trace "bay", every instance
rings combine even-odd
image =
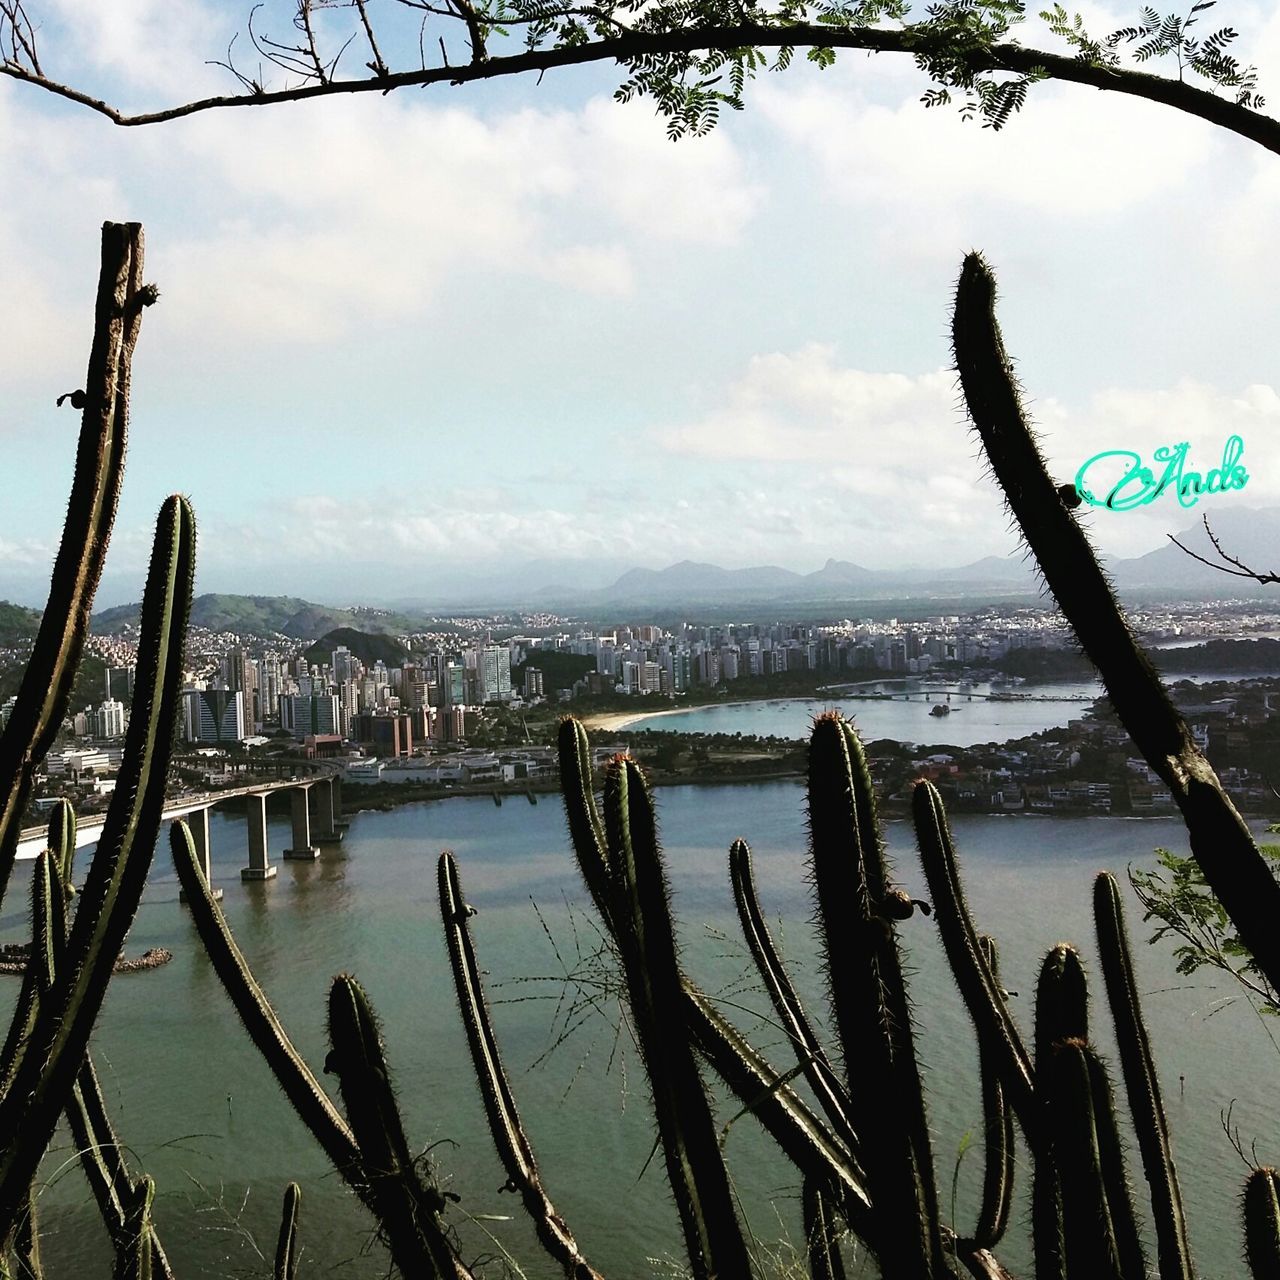
[[[232,929],[298,1045],[319,1075],[325,1058],[324,999],[333,973],[355,972],[378,1009],[412,1145],[431,1151],[469,1256],[510,1254],[531,1279],[557,1274],[542,1258],[492,1150],[453,995],[436,905],[436,856],[447,846],[457,853],[501,1047],[550,1193],[592,1260],[608,1276],[680,1275],[678,1229],[658,1158],[645,1169],[654,1138],[641,1069],[625,1035],[615,1038],[616,1010],[594,953],[599,939],[573,864],[559,803],[462,798],[354,816],[346,841],[313,863],[282,863],[275,883],[243,885],[244,825],[233,814],[212,816],[214,876]],[[121,1139],[158,1182],[157,1213],[163,1240],[182,1278],[266,1275],[285,1182],[302,1183],[303,1276],[382,1277],[388,1264],[367,1217],[342,1187],[245,1038],[181,905],[164,843],[127,949],[166,945],[176,956],[165,968],[113,980],[93,1048]],[[1234,1099],[1233,1121],[1264,1162],[1276,1160],[1280,1057],[1259,1018],[1220,983],[1176,978],[1167,948],[1146,948],[1134,913],[1130,917],[1149,1023],[1163,1080],[1198,1260],[1204,1280],[1239,1275],[1238,1195],[1245,1171],[1218,1118]],[[823,981],[804,872],[803,786],[789,780],[757,784],[663,788],[657,794],[686,968],[780,1064],[787,1062],[749,975],[727,881],[727,846],[739,834],[752,843],[763,906],[812,1013],[821,1014]],[[1149,863],[1156,844],[1185,849],[1185,832],[1176,820],[967,816],[954,822],[972,912],[1000,940],[1003,974],[1026,1032],[1039,957],[1060,938],[1076,941],[1096,974],[1089,901],[1095,871]],[[973,1037],[929,920],[917,915],[903,925],[943,1203],[966,1135],[981,1136]],[[725,1153],[755,1234],[780,1260],[801,1244],[795,1174],[746,1116],[729,1126]],[[107,1274],[105,1238],[64,1134],[42,1169],[41,1208],[49,1278]],[[885,831],[905,886],[923,896],[909,825],[893,820]],[[971,1222],[981,1175],[980,1141],[961,1158],[956,1220]],[[1015,1227],[1000,1255],[1025,1274],[1026,1161],[1020,1167]],[[19,867],[0,925],[4,940],[23,938],[27,867]],[[558,1048],[567,997],[595,998],[600,1005]],[[1094,1036],[1109,1053],[1110,1021],[1095,981]],[[290,839],[284,815],[272,820],[271,847],[278,852]]]
[[[1104,693],[1099,682],[1091,679],[1032,683],[1013,685],[913,678],[870,682],[860,687],[856,698],[842,688],[820,698],[771,699],[706,705],[645,715],[642,710],[619,726],[620,731],[633,730],[807,738],[815,715],[836,708],[856,726],[864,742],[887,739],[918,744],[945,744],[962,747],[992,742],[1004,742],[1061,726],[1084,715],[1092,701]],[[1196,674],[1196,682],[1235,681],[1266,672]],[[949,706],[948,715],[932,715],[933,706]]]

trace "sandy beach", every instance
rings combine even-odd
[[[778,695],[749,699],[739,699],[702,703],[656,711],[650,710],[600,713],[581,717],[584,727],[591,730],[616,731],[632,726],[639,720],[670,716],[711,707],[718,707],[787,701],[823,701],[826,689],[804,694]],[[869,684],[881,683],[885,681],[864,681],[857,684]],[[856,684],[837,686],[842,689],[856,687]]]

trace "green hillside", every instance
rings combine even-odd
[[[7,646],[34,637],[39,627],[41,616],[39,611],[13,604],[7,601],[0,601],[0,645]]]
[[[408,651],[395,640],[386,635],[372,634],[347,627],[341,627],[333,630],[312,645],[304,654],[307,660],[314,663],[331,661],[333,651],[340,646],[345,646],[368,667],[380,660],[389,668],[402,666],[409,656]]]

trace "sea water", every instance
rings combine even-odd
[[[505,1182],[489,1138],[453,994],[436,901],[436,860],[442,848],[457,854],[497,1034],[547,1189],[595,1266],[617,1278],[680,1274],[680,1232],[655,1142],[641,1063],[618,1019],[614,979],[596,958],[600,934],[576,873],[558,799],[508,800],[499,809],[486,796],[355,815],[343,845],[326,847],[316,863],[281,862],[278,880],[242,885],[246,834],[236,815],[212,815],[212,867],[230,926],[290,1033],[323,1082],[327,985],[336,972],[355,973],[378,1010],[411,1145],[434,1162],[468,1259],[512,1257],[529,1277],[554,1277]],[[92,1046],[108,1105],[132,1164],[157,1178],[156,1221],[177,1274],[185,1278],[267,1275],[286,1182],[302,1184],[303,1276],[383,1277],[388,1261],[368,1215],[340,1183],[245,1036],[191,925],[163,843],[127,951],[162,945],[175,953],[167,966],[113,980]],[[1220,1115],[1229,1105],[1241,1139],[1263,1162],[1277,1159],[1280,1056],[1262,1020],[1221,979],[1177,977],[1168,945],[1151,948],[1126,886],[1134,945],[1201,1276],[1238,1276],[1241,1236],[1237,1202],[1246,1169],[1224,1133]],[[751,842],[763,908],[814,1020],[824,1021],[823,980],[804,869],[803,786],[785,782],[663,788],[657,794],[685,968],[784,1069],[793,1064],[766,1021],[736,923],[726,867],[728,844],[739,835]],[[1093,1035],[1112,1057],[1110,1020],[1097,971],[1089,902],[1095,872],[1149,864],[1158,844],[1186,851],[1185,831],[1177,820],[962,815],[954,823],[971,908],[980,927],[996,934],[1014,1010],[1028,1036],[1038,959],[1061,938],[1078,943],[1093,979]],[[903,923],[942,1205],[951,1214],[953,1173],[959,1161],[955,1213],[961,1231],[972,1223],[983,1164],[973,1036],[929,919],[918,915]],[[780,1264],[801,1244],[797,1174],[747,1116],[728,1127],[724,1151],[753,1234]],[[107,1241],[63,1130],[41,1170],[40,1214],[49,1277],[107,1274]],[[1019,1163],[1014,1225],[1000,1254],[1016,1271],[1029,1272],[1025,1228],[1029,1171]],[[908,823],[892,821],[886,834],[904,886],[926,897]],[[24,938],[27,864],[20,864],[0,922],[3,940]],[[287,817],[272,819],[271,849],[289,844]],[[19,980],[7,977],[0,998],[8,1006]],[[738,1106],[722,1104],[717,1122],[728,1123]],[[1130,1174],[1142,1183],[1135,1149]]]

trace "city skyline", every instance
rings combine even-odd
[[[808,67],[761,79],[709,138],[671,144],[648,104],[616,105],[609,67],[505,84],[294,106],[125,131],[20,84],[0,83],[0,155],[14,180],[2,215],[24,323],[0,352],[0,439],[15,476],[0,521],[0,598],[41,603],[68,487],[77,415],[53,401],[83,378],[100,222],[137,217],[148,229],[148,273],[163,295],[146,316],[136,361],[130,465],[100,606],[138,599],[155,507],[174,489],[191,494],[202,529],[197,591],[296,593],[323,600],[430,598],[433,584],[494,574],[501,566],[555,560],[605,575],[692,559],[732,568],[770,564],[809,573],[830,557],[884,570],[1020,554],[960,410],[946,340],[951,289],[966,249],[986,251],[1002,285],[1001,317],[1055,476],[1067,482],[1093,452],[1187,444],[1205,470],[1240,435],[1249,489],[1207,497],[1195,513],[1271,505],[1280,491],[1280,377],[1271,340],[1279,274],[1268,244],[1280,203],[1280,171],[1260,148],[1149,104],[1053,84],[1035,86],[1025,112],[998,135],[918,103],[925,83],[906,60],[846,58],[825,74]],[[136,0],[104,14],[46,5],[43,47],[62,75],[132,107],[226,86],[212,59],[245,16],[235,3],[190,5],[178,19],[153,0]],[[1165,498],[1140,511],[1091,513],[1088,524],[1105,555],[1136,556],[1187,524],[1189,514]],[[1280,76],[1280,14],[1232,3],[1242,55]],[[1084,11],[1102,32],[1133,18],[1120,4]]]

